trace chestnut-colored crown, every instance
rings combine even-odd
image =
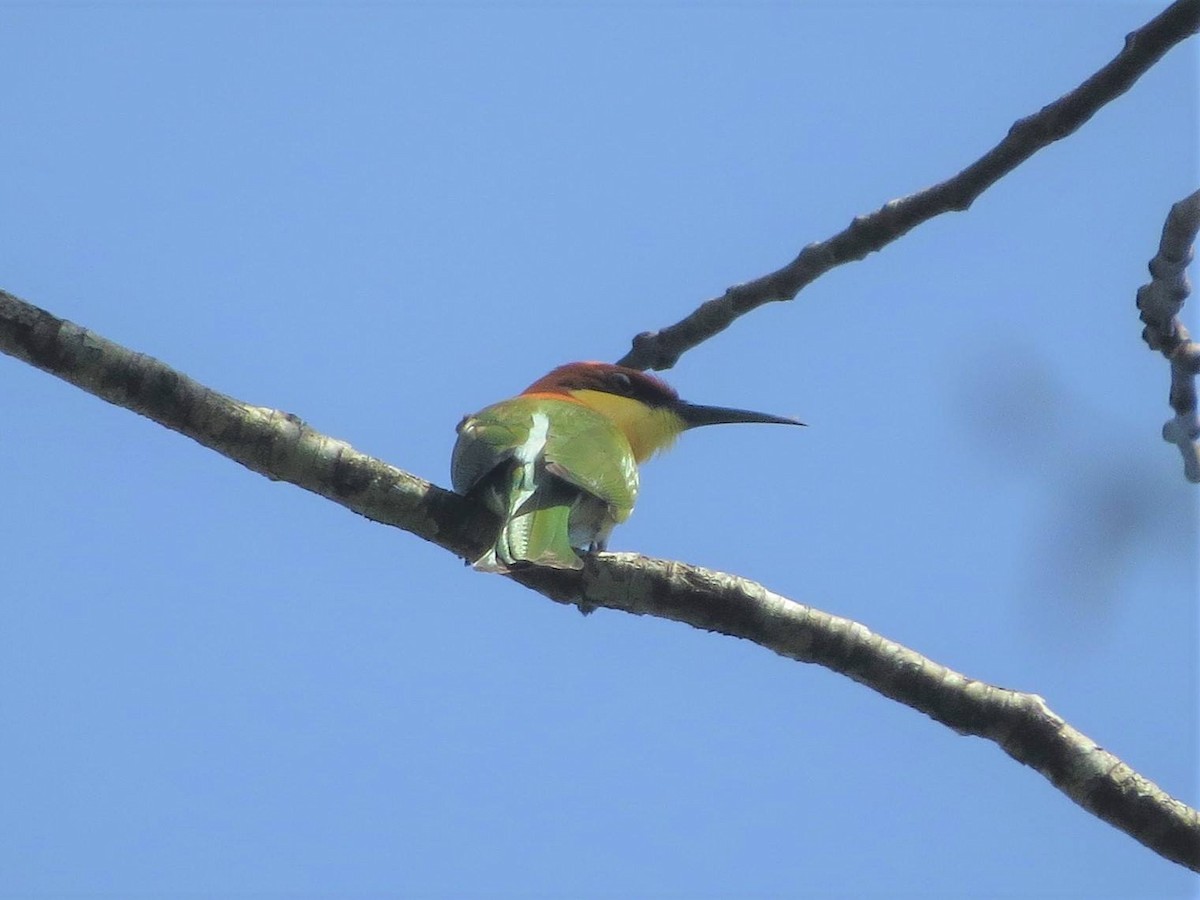
[[[568,394],[572,391],[587,390],[602,392],[630,398],[651,407],[675,406],[679,401],[678,393],[657,377],[636,369],[600,362],[575,362],[558,367],[526,388],[523,394],[546,393]]]

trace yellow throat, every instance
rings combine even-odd
[[[573,398],[611,419],[626,437],[637,462],[643,462],[656,452],[669,447],[678,436],[687,426],[683,419],[669,408],[651,406],[631,398],[596,390],[580,389],[570,391]]]

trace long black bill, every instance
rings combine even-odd
[[[689,428],[703,426],[721,424],[750,423],[800,425],[806,425],[797,419],[738,409],[691,404],[682,401],[674,408]]]

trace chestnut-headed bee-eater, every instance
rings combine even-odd
[[[635,369],[598,362],[578,362],[557,367],[515,397],[490,406],[461,420],[450,466],[455,491],[478,498],[503,519],[495,544],[473,563],[476,570],[502,573],[526,564],[578,570],[584,565],[574,549],[603,550],[615,524],[625,521],[633,511],[639,488],[638,464],[670,445],[682,431],[698,426],[732,423],[804,424],[795,419],[737,409],[689,404],[659,378]]]

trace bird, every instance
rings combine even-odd
[[[496,403],[461,419],[450,464],[454,491],[483,503],[502,520],[495,542],[471,564],[475,570],[502,574],[530,565],[577,571],[585,565],[578,552],[604,551],[614,526],[629,518],[639,494],[639,465],[671,444],[684,430],[707,425],[736,423],[805,424],[793,418],[737,409],[687,403],[662,379],[634,368],[600,362],[573,362],[555,368],[514,397]]]

